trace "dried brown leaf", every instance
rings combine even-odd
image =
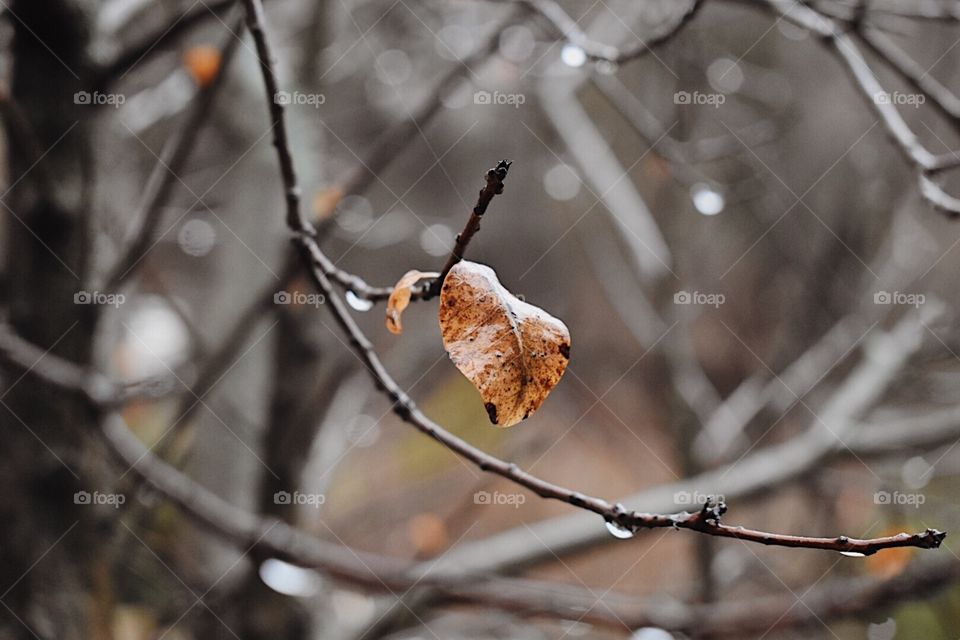
[[[403,275],[395,285],[388,300],[386,312],[386,325],[389,331],[395,334],[402,333],[401,315],[409,304],[412,296],[412,286],[424,278],[437,278],[440,274],[436,272],[423,272],[416,270],[412,270]]]
[[[445,348],[456,366],[474,385],[480,393],[491,421],[502,427],[512,426],[535,412],[563,375],[569,361],[570,335],[564,323],[541,309],[517,298],[504,288],[491,267],[462,260],[450,270],[442,286],[439,318]]]

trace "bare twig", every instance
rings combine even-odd
[[[395,560],[322,541],[284,523],[254,515],[228,503],[157,458],[132,435],[121,417],[109,409],[120,404],[117,387],[100,374],[92,373],[22,340],[5,326],[0,326],[0,358],[48,384],[85,397],[95,412],[105,412],[100,431],[113,453],[149,486],[208,529],[243,548],[321,571],[335,578],[376,591],[418,588],[430,590],[432,603],[476,603],[529,615],[572,617],[607,626],[636,628],[653,624],[674,630],[690,629],[708,609],[726,624],[713,626],[716,637],[736,636],[727,631],[743,620],[774,619],[793,608],[794,601],[783,602],[775,598],[761,600],[762,607],[748,611],[724,603],[712,607],[669,609],[615,593],[605,594],[603,607],[594,607],[597,595],[561,585],[545,585],[534,581],[499,578],[482,579],[452,572],[440,562],[411,568]],[[666,520],[663,526],[678,526],[722,536],[780,545],[820,548],[861,553],[900,546],[935,547],[944,535],[936,531],[866,540],[779,537],[779,541],[763,541],[764,533],[719,524],[722,505],[710,504],[697,512],[651,517]],[[847,615],[876,606],[888,596],[910,596],[957,579],[955,562],[940,562],[891,581],[860,583],[837,590],[834,584],[816,592],[832,596],[812,599],[807,602],[835,602],[830,607],[813,609],[825,619]],[[952,422],[954,430],[960,422],[955,411],[927,421],[935,438],[945,437],[944,426]],[[781,628],[805,624],[811,617],[799,614],[782,623]],[[912,434],[907,425],[899,424],[884,430],[891,436]],[[837,600],[836,593],[848,593],[850,597]],[[590,610],[583,615],[584,602]]]
[[[273,126],[273,143],[276,149],[283,180],[287,214],[287,226],[297,232],[312,233],[313,229],[309,221],[305,218],[300,210],[301,191],[298,184],[286,129],[284,102],[278,99],[279,87],[275,70],[275,59],[266,37],[263,32],[265,21],[262,2],[257,0],[243,0],[245,9],[247,26],[253,36],[268,98],[268,107]]]
[[[433,282],[424,298],[429,299],[439,294],[442,284],[450,270],[464,257],[464,253],[473,236],[480,228],[480,223],[493,197],[503,192],[503,182],[506,178],[510,167],[512,163],[507,160],[501,160],[496,167],[489,169],[486,175],[486,183],[479,193],[477,202],[465,227],[461,233],[457,235],[454,247],[450,256],[437,278]]]
[[[929,97],[936,108],[953,121],[955,125],[960,123],[960,98],[941,83],[887,35],[877,29],[860,25],[858,32],[864,43],[876,54],[920,92]]]
[[[95,87],[105,88],[112,82],[122,77],[131,69],[140,63],[152,52],[162,51],[165,44],[172,42],[183,35],[202,21],[212,18],[220,19],[238,0],[210,0],[199,6],[195,4],[178,16],[171,22],[163,22],[153,31],[103,65],[97,72]]]
[[[222,47],[222,62],[214,79],[210,84],[199,89],[185,121],[175,136],[165,147],[155,165],[147,182],[141,206],[133,217],[140,225],[133,241],[117,262],[107,279],[106,290],[114,290],[119,287],[135,272],[135,268],[145,257],[150,248],[155,231],[161,220],[164,205],[173,187],[179,179],[178,174],[189,157],[198,139],[197,131],[208,116],[219,89],[223,84],[227,68],[241,40],[234,35],[234,31],[242,26],[242,16],[238,14]]]
[[[951,217],[960,216],[960,200],[944,191],[933,179],[934,174],[960,166],[960,156],[953,152],[939,155],[934,154],[925,147],[900,114],[887,93],[866,61],[853,39],[838,21],[814,10],[807,5],[787,0],[762,0],[765,6],[785,19],[811,32],[830,45],[831,51],[842,61],[853,78],[859,91],[880,119],[889,135],[903,155],[917,170],[921,195],[933,205]]]
[[[859,419],[880,397],[910,356],[920,348],[924,329],[920,321],[929,321],[929,317],[904,317],[889,333],[879,335],[875,332],[865,340],[864,358],[817,412],[817,416],[805,431],[783,442],[754,451],[734,463],[715,468],[693,477],[648,488],[620,499],[624,504],[644,504],[648,509],[667,510],[677,504],[678,495],[722,495],[727,500],[741,499],[768,493],[815,470],[829,458],[844,453],[850,453]],[[477,543],[466,544],[446,554],[440,562],[451,571],[469,574],[506,570],[515,571],[540,561],[609,542],[611,537],[597,528],[588,514],[574,513],[504,531]]]
[[[324,294],[337,322],[348,337],[352,348],[368,369],[378,388],[393,403],[393,412],[402,419],[485,471],[500,475],[546,499],[556,499],[599,515],[607,521],[627,529],[659,527],[679,527],[710,534],[731,537],[731,532],[714,520],[714,524],[706,524],[706,518],[640,513],[547,481],[485,452],[451,433],[422,413],[385,368],[369,340],[356,323],[343,300],[336,292],[322,265],[330,262],[318,245],[315,238],[304,225],[297,198],[288,197],[286,218],[309,269],[309,274],[320,291]],[[871,552],[890,546],[901,546],[900,542],[882,539],[851,542],[849,538],[839,537],[828,543],[821,538],[805,538],[798,536],[781,536],[750,531],[743,539],[781,546],[805,546],[804,540],[813,548],[828,548],[839,551],[866,550]],[[260,0],[244,0],[248,10],[248,25],[257,43],[257,51],[268,60],[272,54],[265,28]],[[286,139],[278,139],[276,146],[285,192],[289,194],[299,192]],[[272,64],[261,61],[264,82],[271,104],[277,89],[277,83]],[[909,537],[909,546],[929,547],[938,545],[942,534],[923,533]],[[285,136],[285,128],[278,123],[275,129],[278,136]],[[274,112],[282,121],[283,109]]]
[[[645,41],[641,40],[627,48],[621,49],[615,46],[594,41],[582,30],[574,19],[558,4],[552,0],[513,0],[523,4],[547,19],[567,42],[581,48],[589,59],[620,64],[639,58],[671,39],[687,24],[691,21],[703,4],[703,0],[691,0],[685,10],[671,27]]]

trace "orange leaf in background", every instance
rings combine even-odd
[[[315,220],[318,222],[325,220],[332,216],[337,206],[344,196],[343,191],[337,187],[329,187],[331,188],[321,189],[315,193],[312,203]]]
[[[446,524],[440,516],[434,513],[423,513],[415,516],[409,520],[407,525],[408,535],[418,557],[431,557],[441,553],[450,541]]]
[[[644,162],[644,168],[647,174],[655,178],[662,180],[669,178],[671,175],[671,168],[669,162],[658,154],[650,153]]]
[[[907,547],[895,547],[883,550],[867,558],[867,571],[877,578],[884,580],[890,579],[900,574],[906,569],[914,555],[915,548]],[[883,531],[882,536],[891,536],[900,533],[899,529],[891,528]]]
[[[459,261],[450,271],[443,282],[439,315],[444,346],[455,365],[474,385],[480,393],[491,422],[502,427],[509,427],[525,419],[536,411],[561,378],[568,364],[570,351],[570,334],[563,322],[537,307],[517,298],[501,285],[493,269],[487,266],[467,261]]]
[[[398,335],[402,332],[401,315],[410,303],[413,285],[425,278],[437,278],[440,274],[436,272],[422,272],[415,270],[410,270],[395,285],[388,300],[386,314],[386,325],[389,331]]]
[[[217,76],[220,70],[222,55],[218,48],[208,45],[199,45],[191,48],[184,54],[184,64],[198,86],[203,87],[209,86]]]

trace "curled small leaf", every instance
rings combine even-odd
[[[405,273],[395,285],[388,300],[386,312],[386,325],[389,331],[395,334],[402,333],[401,315],[409,304],[412,296],[412,287],[423,278],[437,278],[440,274],[436,272],[423,272],[416,270],[412,270]]]
[[[474,385],[480,393],[491,422],[502,427],[512,426],[535,412],[563,375],[569,360],[570,334],[563,322],[537,307],[519,299],[502,286],[493,270],[488,266],[461,260],[451,269],[442,286],[439,318],[445,348],[456,366]]]

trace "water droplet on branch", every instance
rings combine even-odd
[[[633,537],[635,532],[612,521],[606,521],[605,525],[608,531],[615,537],[619,539],[629,539]]]
[[[581,47],[567,43],[562,49],[561,54],[561,61],[568,66],[576,68],[584,65],[587,60],[586,52]]]
[[[372,301],[359,297],[352,291],[346,291],[345,298],[348,304],[354,309],[361,312],[369,311],[374,305]]]
[[[691,189],[691,196],[695,207],[700,214],[707,216],[711,216],[719,214],[725,208],[725,201],[724,197],[720,192],[708,185],[703,183],[697,183]]]

